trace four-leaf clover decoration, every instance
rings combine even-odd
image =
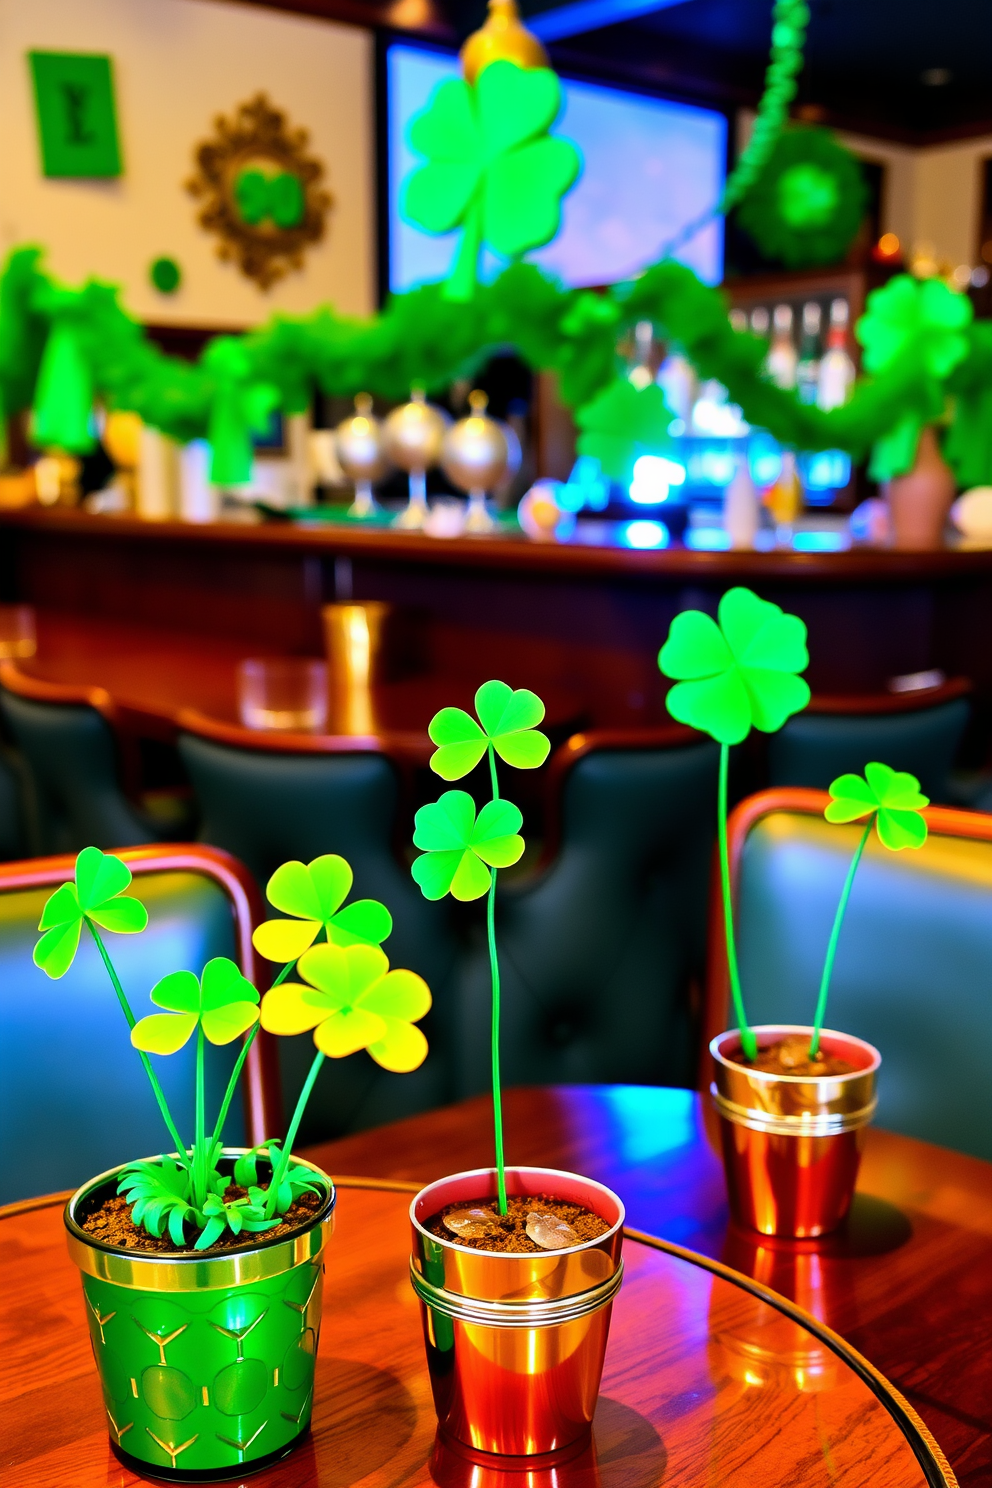
[[[293,1035],[314,1029],[314,1043],[321,1053],[337,1059],[365,1049],[382,1068],[399,1073],[412,1071],[422,1063],[428,1051],[425,1035],[413,1024],[427,1013],[432,1003],[429,988],[420,976],[408,970],[390,970],[388,959],[380,948],[367,945],[338,946],[321,944],[302,954],[297,968],[308,984],[284,983],[265,994],[261,1015],[262,1028],[278,1035]]]
[[[137,1022],[131,1032],[131,1042],[138,1049],[164,1055],[173,1054],[185,1045],[199,1025],[207,1039],[216,1046],[228,1044],[254,1024],[259,1016],[259,994],[231,959],[216,956],[207,962],[199,979],[191,971],[179,971],[163,977],[151,991],[151,1002],[170,1011],[146,1016]]]
[[[105,854],[95,847],[87,847],[77,855],[74,882],[61,885],[46,901],[38,927],[44,932],[35,947],[33,957],[35,964],[55,980],[64,975],[74,961],[84,919],[115,933],[138,933],[146,927],[148,917],[145,908],[137,899],[121,896],[132,880],[131,872],[119,858]]]
[[[290,861],[277,868],[267,883],[266,893],[271,905],[295,919],[268,921],[258,926],[253,933],[254,948],[266,959],[277,962],[293,962],[313,943],[322,926],[328,942],[343,946],[362,943],[377,945],[390,935],[393,920],[385,906],[373,899],[360,900],[341,908],[353,882],[352,869],[345,859],[335,854],[326,854],[305,865],[299,861]]]
[[[483,806],[477,817],[473,798],[465,791],[447,791],[435,802],[419,809],[415,819],[414,845],[424,850],[423,855],[414,861],[411,872],[426,898],[435,901],[450,892],[454,898],[467,902],[480,897],[490,889],[492,878],[491,869],[508,867],[517,862],[524,851],[524,841],[518,834],[523,821],[519,809],[509,801],[497,798]]]
[[[927,837],[927,823],[919,812],[929,804],[929,798],[920,792],[918,778],[907,772],[898,772],[883,763],[875,762],[865,765],[865,779],[855,774],[845,774],[833,781],[829,788],[831,799],[824,812],[826,819],[833,823],[848,823],[874,814],[876,828],[879,839],[886,848],[895,851],[922,847]]]
[[[449,80],[437,86],[426,109],[415,115],[408,129],[409,146],[428,162],[413,171],[403,184],[400,210],[407,221],[430,234],[442,234],[460,226],[465,229],[449,285],[451,298],[469,299],[474,288],[476,262],[482,241],[501,255],[511,257],[551,241],[560,223],[560,199],[576,181],[582,162],[573,144],[547,133],[561,109],[562,96],[558,77],[549,68],[522,68],[504,59],[486,66],[473,86],[462,80]]]
[[[536,768],[544,762],[550,750],[550,741],[535,728],[544,718],[545,706],[537,695],[526,689],[513,690],[504,682],[493,680],[482,685],[475,694],[475,706],[480,723],[459,707],[446,707],[436,714],[429,727],[430,738],[438,747],[430,761],[431,768],[446,781],[460,779],[471,771],[483,757],[490,745],[505,762],[517,768]]]
[[[667,710],[679,721],[708,733],[719,742],[727,745],[742,742],[753,726],[766,733],[778,730],[790,715],[803,709],[811,698],[808,684],[796,674],[807,666],[806,627],[798,617],[784,614],[778,605],[762,600],[747,588],[737,587],[726,592],[719,603],[719,625],[704,612],[689,610],[676,615],[658,661],[661,672],[677,681],[666,697]]]

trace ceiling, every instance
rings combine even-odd
[[[912,144],[922,144],[992,132],[992,29],[989,0],[808,0],[811,16],[796,108],[804,117]],[[728,107],[755,103],[760,95],[769,44],[771,0],[521,0],[521,12],[539,31],[546,28],[551,59],[562,71],[598,76]],[[486,0],[255,0],[272,6],[458,43],[485,19]]]

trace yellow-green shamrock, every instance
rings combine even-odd
[[[437,85],[426,108],[412,118],[408,131],[409,147],[428,161],[410,174],[402,188],[401,213],[408,222],[430,234],[442,234],[460,226],[464,231],[448,286],[449,298],[468,299],[474,290],[477,257],[483,241],[499,254],[509,258],[549,242],[559,229],[561,198],[576,181],[582,162],[573,144],[547,133],[561,109],[562,96],[558,77],[548,68],[522,68],[504,59],[486,66],[474,85],[453,79]]]
[[[518,834],[523,821],[519,809],[509,801],[497,798],[483,806],[477,818],[473,798],[465,791],[447,791],[436,802],[420,808],[415,817],[414,845],[425,851],[412,865],[412,874],[427,899],[436,900],[450,892],[455,899],[469,901],[480,897],[489,890],[492,880],[491,869],[508,867],[517,862],[524,851],[524,841]]]
[[[254,1024],[259,1016],[259,994],[231,959],[216,956],[207,962],[199,979],[191,971],[180,971],[166,975],[155,985],[150,994],[152,1002],[170,1011],[146,1016],[137,1022],[131,1032],[131,1042],[138,1049],[163,1055],[173,1054],[183,1047],[200,1025],[207,1040],[216,1045],[228,1044]]]
[[[719,624],[703,612],[691,610],[676,615],[657,662],[663,674],[677,681],[666,697],[667,710],[679,721],[710,734],[718,742],[728,745],[743,741],[753,726],[766,733],[778,730],[790,715],[803,709],[811,698],[808,684],[796,674],[808,665],[805,624],[797,617],[785,614],[779,606],[761,599],[745,587],[737,587],[725,592],[718,607]]]
[[[430,761],[431,769],[447,781],[460,779],[470,772],[482,759],[490,745],[505,762],[517,768],[536,768],[544,762],[550,750],[550,741],[536,727],[545,717],[544,703],[528,689],[513,690],[504,682],[493,680],[482,685],[474,695],[478,723],[464,710],[454,707],[443,708],[433,718],[429,727],[430,738],[438,747]]]
[[[429,1049],[423,1031],[413,1026],[431,1007],[431,994],[422,977],[408,970],[390,970],[387,957],[379,947],[364,945],[341,946],[320,944],[302,954],[297,968],[308,984],[284,983],[265,994],[261,1012],[262,1028],[277,1035],[294,1035],[313,1029],[315,1047],[330,1058],[341,1058],[364,1049],[384,1068],[396,1073],[412,1071],[422,1063]]]
[[[855,774],[845,774],[834,780],[829,787],[831,799],[824,812],[826,819],[833,823],[848,823],[874,814],[875,826],[880,842],[891,851],[921,847],[927,839],[927,823],[920,813],[930,802],[920,791],[918,778],[907,772],[897,772],[884,763],[874,762],[865,766],[865,779]]]
[[[353,882],[352,868],[343,857],[328,853],[305,865],[299,861],[284,862],[270,877],[265,891],[273,907],[296,918],[268,921],[258,926],[253,933],[254,948],[266,959],[277,962],[294,962],[313,942],[322,927],[329,942],[342,946],[361,943],[378,944],[392,932],[392,918],[385,906],[372,899],[359,900],[341,909]]]
[[[38,929],[44,932],[35,947],[33,957],[35,964],[55,980],[63,976],[75,958],[83,922],[87,920],[104,929],[123,934],[138,933],[146,927],[148,918],[145,908],[138,899],[121,897],[132,881],[131,872],[121,860],[94,847],[87,847],[77,855],[74,882],[61,885],[45,902]]]

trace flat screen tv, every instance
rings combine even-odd
[[[585,167],[577,184],[564,199],[561,231],[549,245],[526,256],[570,286],[596,286],[630,277],[658,258],[660,248],[686,224],[715,204],[725,183],[728,120],[718,111],[646,96],[607,86],[563,79],[565,105],[553,131],[571,139],[581,151]],[[388,231],[389,288],[396,293],[447,275],[459,233],[431,237],[402,222],[398,207],[401,181],[420,161],[405,141],[410,118],[426,105],[437,83],[461,75],[457,57],[406,43],[390,44],[386,58],[388,153]],[[675,255],[709,284],[720,282],[723,270],[723,220],[717,218]],[[482,273],[489,278],[499,271],[500,262],[487,254]]]

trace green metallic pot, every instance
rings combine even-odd
[[[291,1236],[268,1240],[257,1234],[244,1247],[209,1253],[166,1254],[142,1253],[101,1243],[82,1229],[76,1219],[116,1191],[120,1167],[90,1180],[70,1198],[64,1213],[70,1255],[80,1270],[93,1350],[100,1376],[113,1451],[134,1472],[172,1482],[209,1482],[245,1476],[285,1457],[308,1431],[312,1411],[315,1358],[320,1327],[324,1246],[332,1230],[336,1194],[329,1177],[296,1157],[295,1163],[311,1168],[327,1192],[319,1211]],[[239,1150],[225,1149],[224,1160],[233,1165]]]

